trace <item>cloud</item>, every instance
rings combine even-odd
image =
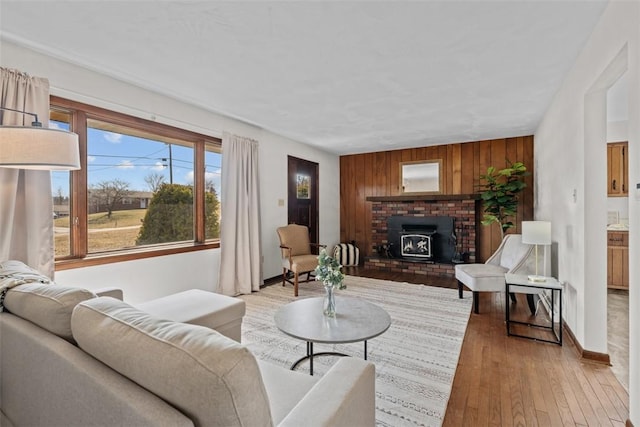
[[[188,185],[189,184],[193,184],[194,182],[194,173],[192,170],[185,175],[185,179]]]
[[[96,157],[94,156],[88,155],[87,157],[87,161],[90,163],[94,162],[96,159]]]
[[[58,123],[51,121],[49,123],[49,129],[53,129],[62,130],[62,128]]]
[[[116,144],[120,143],[123,135],[115,133],[106,131],[103,134],[105,139],[109,142]]]
[[[120,163],[117,166],[118,169],[132,169],[135,167],[133,163],[129,160],[125,160]]]
[[[151,170],[160,171],[164,170],[166,167],[164,164],[164,163],[158,161],[158,162],[155,163],[155,166],[150,167]]]

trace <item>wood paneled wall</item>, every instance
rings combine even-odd
[[[443,159],[443,194],[469,194],[478,192],[480,183],[479,176],[485,173],[489,166],[494,166],[499,169],[506,166],[506,159],[512,162],[521,161],[532,174],[526,178],[527,187],[521,195],[517,218],[518,232],[520,221],[533,219],[533,136],[518,137],[408,149],[341,156],[340,161],[340,191],[341,195],[340,218],[340,233],[342,242],[355,241],[364,256],[371,256],[371,202],[366,201],[367,196],[391,196],[400,195],[400,177],[399,162],[439,159]],[[500,243],[500,233],[497,224],[490,227],[479,225],[478,262],[483,262],[493,253]]]

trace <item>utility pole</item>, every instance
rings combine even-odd
[[[168,146],[169,150],[169,168],[170,180],[170,184],[173,184],[173,177],[172,158],[172,146],[169,142]],[[162,158],[162,161],[165,162],[168,160],[166,158]],[[165,163],[163,166],[167,166]]]
[[[172,158],[172,146],[173,145],[169,144],[169,158],[170,180],[170,184],[173,184],[173,177]]]

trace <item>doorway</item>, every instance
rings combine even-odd
[[[628,141],[628,91],[627,74],[626,72],[607,90],[607,136],[606,140],[609,150],[613,150],[608,163],[608,188],[618,175],[623,176],[622,184],[607,191],[607,219],[608,245],[614,245],[608,247],[607,309],[607,345],[612,371],[625,389],[629,392],[629,304],[628,253],[629,213],[629,189],[625,175],[626,163],[624,150],[628,148],[621,141]],[[621,162],[614,154],[622,148]]]
[[[319,196],[318,185],[319,181],[318,172],[319,167],[317,163],[291,156],[288,156],[288,223],[308,226],[310,233],[310,239],[312,243],[318,243],[319,224],[318,214],[319,202],[318,200]]]

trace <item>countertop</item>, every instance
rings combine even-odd
[[[622,224],[611,224],[607,226],[607,231],[620,231],[627,232],[629,231],[629,227],[628,224],[620,223]]]

